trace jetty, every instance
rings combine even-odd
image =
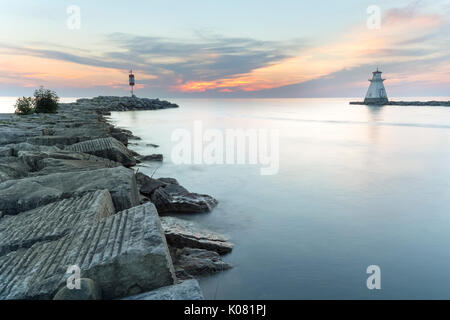
[[[351,102],[348,104],[353,105],[370,105],[381,106],[385,105],[398,106],[429,106],[446,107],[450,107],[450,101],[388,101],[387,103],[381,104],[377,104],[362,102]]]
[[[58,113],[19,115],[2,115],[0,123],[0,299],[66,299],[130,299],[141,300],[174,299],[204,299],[196,277],[228,269],[232,266],[221,259],[221,255],[231,252],[233,245],[225,237],[191,222],[169,215],[178,213],[191,214],[211,211],[218,202],[213,197],[188,191],[174,178],[153,178],[135,169],[136,164],[145,165],[145,158],[128,148],[128,141],[136,138],[131,131],[115,127],[107,121],[111,111],[154,110],[179,107],[164,100],[132,97],[109,97],[102,96],[91,99],[80,99],[73,103],[59,104]],[[80,290],[69,289],[69,280],[76,275],[72,270],[79,270]]]

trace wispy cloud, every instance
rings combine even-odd
[[[249,94],[253,92],[270,92],[277,94],[300,88],[311,88],[324,84],[319,93],[325,94],[329,85],[339,76],[349,85],[338,85],[343,90],[367,86],[361,73],[367,73],[367,69],[377,65],[389,71],[393,83],[408,80],[419,83],[446,82],[448,78],[450,48],[450,8],[428,12],[420,1],[405,7],[384,11],[380,30],[369,30],[362,19],[361,24],[334,36],[332,41],[319,39],[263,40],[250,37],[236,37],[204,32],[193,32],[189,38],[178,38],[162,36],[138,35],[116,32],[102,36],[98,44],[84,48],[75,48],[63,44],[35,41],[20,45],[7,43],[0,44],[0,83],[12,83],[26,87],[38,84],[47,84],[54,87],[74,87],[85,88],[95,86],[127,89],[126,74],[131,67],[136,73],[140,88],[156,88],[168,94],[187,93]],[[403,71],[397,66],[402,66],[406,69],[415,68],[416,72],[413,77],[408,70]]]
[[[440,68],[450,65],[448,58],[450,51],[450,35],[449,22],[449,15],[445,13],[431,13],[421,12],[417,5],[390,10],[385,13],[380,30],[370,30],[363,26],[357,27],[340,36],[334,42],[307,48],[296,56],[287,58],[276,64],[256,69],[247,74],[232,78],[235,81],[249,84],[241,87],[242,90],[253,91],[262,90],[291,85],[322,78],[342,70],[353,69],[363,65],[382,66],[401,64],[410,66],[406,72],[412,73],[411,67],[415,67],[416,72],[414,72],[416,79],[421,77],[430,79],[430,73],[434,72],[440,77],[433,77],[438,81],[447,81],[450,75],[437,72]],[[435,61],[439,59],[439,65],[435,65],[430,69],[430,62]],[[416,73],[420,68],[424,73]],[[420,66],[429,66],[424,69]]]

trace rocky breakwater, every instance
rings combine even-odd
[[[384,105],[403,106],[425,106],[450,107],[450,101],[389,101],[386,103],[384,103],[379,106]],[[353,105],[377,105],[375,104],[369,104],[361,101],[357,101],[355,102],[351,102],[348,104]]]
[[[104,115],[116,110],[153,110],[178,106],[165,101],[132,97],[98,97],[91,99],[80,99],[76,103],[60,104],[59,113],[3,116],[0,122],[0,299],[122,299],[201,299],[202,295],[196,277],[230,268],[229,264],[222,261],[221,255],[231,252],[233,245],[222,236],[179,218],[169,217],[173,213],[195,213],[211,211],[218,202],[213,197],[189,192],[173,178],[154,179],[141,173],[136,173],[133,168],[139,155],[126,147],[133,136],[131,132],[114,127],[105,120]],[[79,268],[82,281],[81,291],[71,291],[66,286],[66,281],[72,274],[66,272],[69,266]]]

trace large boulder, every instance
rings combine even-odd
[[[196,213],[209,212],[217,205],[218,201],[212,197],[208,195],[193,193],[190,192],[178,184],[172,183],[166,183],[166,185],[158,188],[153,191],[150,196],[151,200],[156,206],[160,214],[161,213]]]
[[[0,299],[52,299],[57,291],[66,283],[71,274],[66,273],[68,266],[76,266],[80,269],[81,277],[91,279],[101,288],[103,299],[115,299],[133,295],[173,284],[175,279],[172,263],[156,209],[150,202],[100,219],[92,219],[92,216],[80,214],[68,231],[55,238],[47,237],[47,241],[38,241],[29,246],[24,246],[0,256]],[[59,211],[60,220],[65,220],[65,209],[53,210],[56,216]],[[41,230],[42,235],[50,231]]]
[[[6,216],[0,220],[0,239],[2,239],[0,246],[0,256],[19,249],[29,248],[36,243],[59,239],[71,232],[77,225],[85,223],[91,224],[92,222],[115,213],[115,209],[110,194],[107,190],[99,190],[84,195],[84,196],[61,200],[14,216]]]
[[[101,190],[86,194],[81,197],[66,199],[13,216],[7,216],[0,219],[0,237],[2,241],[0,248],[0,299],[22,299],[28,297],[35,297],[49,298],[57,288],[57,284],[47,287],[43,296],[39,293],[32,294],[28,292],[43,284],[47,277],[43,269],[46,265],[48,277],[53,277],[50,268],[54,268],[52,260],[58,261],[58,252],[61,248],[54,247],[54,252],[49,251],[40,255],[36,253],[42,245],[56,244],[80,227],[87,226],[107,216],[114,214],[115,210],[109,192],[105,190]],[[28,260],[20,260],[26,256]],[[59,266],[64,269],[68,266]]]
[[[136,165],[136,161],[134,157],[128,149],[120,142],[112,137],[104,138],[90,140],[74,144],[65,148],[68,150],[90,154],[109,159],[118,162],[122,163],[124,166],[129,167]]]
[[[137,295],[125,298],[122,300],[204,300],[202,292],[197,280],[191,279],[193,280],[186,280],[180,283],[169,286],[164,287]]]
[[[178,279],[188,279],[200,276],[211,274],[229,269],[233,266],[223,261],[217,252],[201,249],[187,247],[182,249],[174,248],[170,250],[174,267]]]
[[[139,189],[140,193],[147,197],[151,197],[153,191],[160,187],[166,186],[168,184],[164,182],[157,179],[154,179],[142,173],[138,172],[136,174],[136,179]]]
[[[147,198],[149,198],[156,206],[160,214],[165,213],[198,213],[211,211],[217,204],[217,200],[210,196],[190,192],[179,184],[177,180],[172,178],[164,178],[154,179],[142,173],[138,172],[136,177],[140,193]]]
[[[0,183],[0,211],[7,215],[12,215],[54,202],[63,199],[93,191],[98,190],[106,189],[110,191],[115,206],[117,210],[123,210],[135,206],[139,204],[139,195],[133,170],[122,167],[99,169],[96,170],[64,173],[56,173],[43,176],[30,177],[18,180],[11,180]]]
[[[109,299],[124,297],[173,284],[175,280],[175,275],[171,258],[156,208],[151,202],[146,204],[128,209],[108,218],[103,221],[103,226],[97,226],[101,233],[97,247],[99,252],[93,255],[92,262],[102,267],[89,267],[84,274],[98,282],[102,289],[103,297]]]
[[[112,137],[119,141],[126,146],[128,145],[128,140],[132,135],[131,131],[123,129],[113,127],[110,133]]]
[[[231,252],[233,248],[233,244],[230,242],[223,236],[215,232],[201,228],[196,223],[173,217],[166,216],[161,218],[161,223],[166,236],[167,241],[170,246],[177,248],[182,248],[187,247],[196,248],[214,251],[220,254],[225,254]]]

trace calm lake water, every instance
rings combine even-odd
[[[348,106],[348,99],[218,100],[177,99],[180,109],[112,113],[111,120],[118,125],[131,130],[143,139],[133,148],[142,154],[163,153],[164,164],[151,163],[139,169],[149,175],[158,167],[154,177],[174,177],[191,191],[213,195],[221,202],[211,213],[180,216],[185,219],[194,220],[211,229],[226,234],[235,244],[235,249],[223,259],[234,265],[234,269],[200,280],[206,299],[304,299],[450,298],[450,107],[382,107]],[[192,130],[195,120],[201,120],[204,128],[219,129],[254,128],[279,129],[279,174],[268,176],[261,176],[258,165],[174,165],[171,160],[171,149],[177,143],[171,141],[171,133],[178,128]],[[366,285],[368,265],[378,265],[381,269],[381,290],[368,290]],[[148,143],[159,144],[159,148],[146,147]]]

